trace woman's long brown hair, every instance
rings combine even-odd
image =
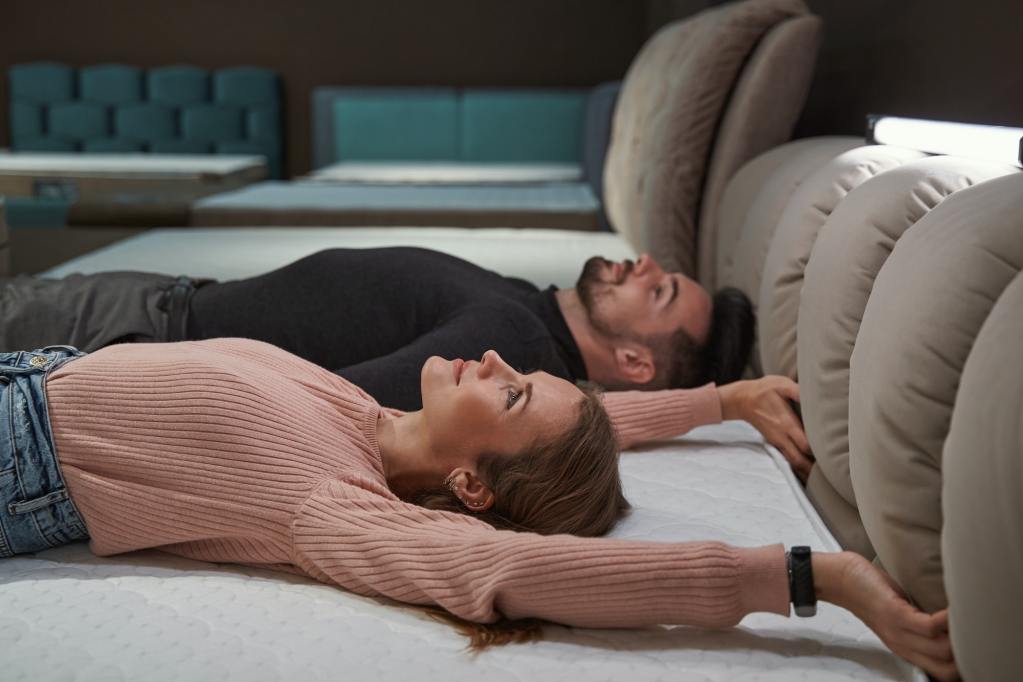
[[[427,508],[471,515],[497,528],[550,535],[563,533],[581,536],[605,535],[630,508],[623,494],[618,466],[617,436],[597,392],[587,387],[578,406],[578,416],[573,426],[556,439],[545,443],[537,443],[515,456],[483,454],[479,459],[478,475],[494,494],[494,504],[484,512],[470,512],[453,492],[444,486],[422,491],[410,500]],[[476,623],[459,618],[445,611],[427,608],[431,617],[447,623],[470,638],[470,650],[479,651],[493,645],[537,640],[541,633],[542,621],[536,619],[502,620],[492,624]]]

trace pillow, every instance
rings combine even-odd
[[[899,147],[872,145],[851,150],[836,157],[809,176],[791,196],[778,222],[764,260],[757,301],[759,350],[762,370],[766,374],[777,374],[797,378],[796,348],[797,322],[804,272],[819,231],[851,190],[887,170],[923,157],[923,153]]]
[[[980,331],[964,367],[944,452],[942,553],[944,561],[944,580],[951,606],[950,632],[958,666],[966,680],[1016,680],[1023,665],[1020,635],[1023,630],[1023,580],[1023,449],[1023,432],[1020,407],[1023,403],[1023,369],[1019,362],[1019,347],[1023,332],[1023,276],[1017,275],[996,303]]]
[[[606,212],[612,226],[639,252],[649,251],[665,268],[696,275],[695,222],[711,144],[726,101],[744,63],[758,41],[773,25],[807,11],[802,0],[748,0],[711,9],[661,29],[644,45],[627,72],[617,104],[604,176]]]
[[[903,234],[877,276],[868,300],[851,359],[849,421],[850,473],[860,514],[880,562],[924,610],[935,611],[947,606],[940,549],[942,464],[942,451],[963,366],[984,321],[996,301],[1023,266],[1023,173],[1014,173],[955,192]]]
[[[818,233],[805,274],[799,304],[797,329],[798,367],[804,426],[819,468],[844,501],[855,507],[856,502],[849,470],[848,418],[849,414],[849,368],[855,342],[877,274],[902,235],[954,192],[995,177],[1018,171],[1011,166],[941,155],[920,160],[890,170],[852,190],[838,206]]]

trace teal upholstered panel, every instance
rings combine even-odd
[[[141,152],[145,151],[144,145],[140,141],[121,138],[108,138],[104,139],[94,139],[85,141],[82,146],[82,151],[94,153],[128,153]]]
[[[244,132],[242,112],[240,108],[211,104],[209,105],[198,105],[186,108],[182,113],[182,128],[183,136],[187,139],[203,140],[212,142],[244,139]]]
[[[318,166],[341,160],[401,161],[448,160],[474,162],[536,162],[577,163],[581,161],[588,89],[491,89],[411,88],[332,88],[318,88],[314,93],[314,153]]]
[[[44,110],[42,106],[37,104],[23,101],[12,101],[11,106],[11,136],[14,140],[39,137],[44,134]]]
[[[177,117],[174,109],[166,105],[151,102],[143,104],[138,104],[116,108],[114,114],[114,131],[117,136],[122,138],[148,142],[169,139],[176,137]]]
[[[279,139],[281,124],[279,110],[275,107],[251,107],[245,111],[245,125],[248,138],[263,140],[275,140]]]
[[[529,90],[498,91],[494,90],[469,90],[464,93],[461,105],[461,159],[468,161],[524,161],[577,162],[581,159],[583,118],[586,96],[582,91],[551,91]]]
[[[275,74],[270,70],[252,67],[236,67],[221,70],[215,73],[213,79],[213,100],[219,103],[230,103],[240,107],[258,105],[267,105],[276,106],[279,100],[278,81]]]
[[[10,97],[12,101],[22,101],[47,104],[72,100],[75,96],[75,78],[72,69],[63,65],[51,63],[31,63],[12,66],[9,73]]]
[[[149,100],[177,107],[206,102],[211,99],[210,79],[207,71],[191,66],[170,66],[152,69],[147,73],[146,78]]]
[[[79,73],[80,85],[80,99],[110,105],[119,105],[140,102],[143,98],[143,82],[141,69],[125,65],[110,64],[82,68]]]
[[[66,226],[70,203],[62,199],[36,198],[6,197],[4,201],[5,205],[5,219],[10,227],[56,228]]]
[[[235,153],[257,149],[268,158],[272,177],[280,177],[283,161],[279,78],[273,71],[252,67],[236,67],[211,73],[192,66],[167,66],[146,71],[130,65],[106,64],[75,69],[52,63],[19,64],[9,70],[11,148],[20,151],[140,152],[190,154]]]
[[[333,101],[334,150],[335,158],[347,160],[452,160],[458,158],[457,124],[457,99],[454,90],[406,91],[376,91],[353,91]]]
[[[61,152],[71,152],[78,151],[78,145],[74,140],[50,136],[44,136],[40,137],[29,137],[20,139],[13,141],[13,150],[18,151]]]
[[[71,139],[77,142],[83,141],[89,138],[106,138],[109,134],[108,115],[106,107],[95,103],[78,101],[80,102],[67,102],[53,105],[49,110],[48,133],[54,136]]]
[[[213,152],[213,144],[208,141],[176,138],[177,139],[158,140],[150,143],[149,149],[152,153],[165,154],[208,154]]]

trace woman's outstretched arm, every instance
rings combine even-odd
[[[751,612],[789,613],[788,575],[782,545],[742,549],[717,542],[663,543],[541,535],[496,530],[468,516],[424,509],[382,496],[371,482],[333,480],[321,485],[299,511],[292,526],[296,565],[306,574],[363,595],[384,596],[408,603],[437,605],[462,618],[478,622],[531,617],[582,627],[632,627],[656,624],[685,624],[708,627],[731,627]],[[883,573],[857,554],[846,552],[813,554],[816,596],[852,611],[881,637],[887,647],[944,681],[957,678],[948,637],[947,612],[927,615],[911,605]]]
[[[591,627],[630,627],[654,624],[687,624],[711,627],[730,627],[753,611],[788,613],[787,571],[782,547],[737,548],[714,542],[686,543],[658,543],[497,531],[488,525],[467,516],[431,510],[385,498],[375,492],[338,481],[326,482],[302,507],[293,525],[296,563],[311,576],[366,595],[381,595],[414,604],[435,604],[469,621],[491,622],[503,616],[510,618],[536,617],[564,624]]]

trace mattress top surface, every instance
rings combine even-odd
[[[114,154],[92,153],[87,154],[35,153],[1,153],[0,158],[0,173],[7,174],[32,175],[49,174],[55,175],[100,176],[111,174],[130,174],[134,176],[147,176],[229,174],[266,165],[264,157],[252,155],[204,155]]]
[[[734,630],[714,631],[683,627],[636,630],[587,630],[548,625],[542,642],[501,647],[473,656],[467,655],[463,637],[414,609],[383,600],[361,597],[298,577],[258,570],[198,563],[150,552],[100,559],[80,545],[0,561],[0,650],[18,654],[4,657],[5,681],[49,679],[84,680],[368,680],[372,679],[545,681],[565,679],[655,681],[923,680],[917,671],[890,654],[860,621],[843,609],[823,603],[816,618],[800,619],[767,614],[751,614]],[[745,423],[730,422],[698,429],[680,439],[622,455],[623,481],[635,511],[612,532],[615,537],[660,541],[716,539],[747,547],[776,542],[834,549],[836,545],[805,498],[783,459]]]
[[[233,208],[290,211],[299,210],[371,210],[390,211],[433,209],[447,211],[469,210],[507,211],[596,212],[601,207],[589,184],[575,183],[448,185],[377,184],[303,181],[288,182],[265,181],[200,199],[193,205],[198,209],[229,209]]]
[[[553,284],[559,287],[574,286],[586,260],[596,253],[614,261],[638,255],[617,234],[543,229],[377,228],[198,228],[153,230],[74,259],[48,271],[45,275],[58,277],[77,272],[89,273],[113,270],[131,270],[227,280],[262,274],[323,249],[334,248],[369,248],[399,245],[429,248],[458,256],[491,270],[520,277],[542,288]]]
[[[307,179],[312,181],[393,184],[505,184],[551,182],[576,182],[582,180],[582,168],[577,164],[543,163],[483,163],[449,162],[340,162],[311,172]]]

